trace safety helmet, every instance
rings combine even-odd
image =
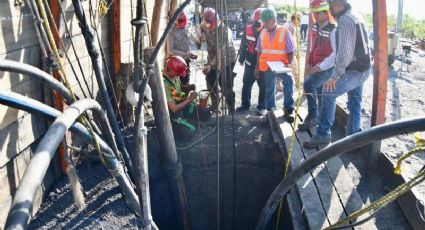
[[[185,77],[186,75],[187,64],[183,58],[179,56],[171,56],[167,58],[165,62],[165,66],[171,70],[177,75],[181,77]]]
[[[211,30],[215,29],[217,23],[216,22],[216,11],[212,8],[207,8],[204,12],[203,16],[203,20],[207,23],[209,24],[209,29]]]
[[[187,21],[187,17],[186,13],[182,12],[181,12],[178,17],[175,23],[176,27],[181,29],[186,27]]]
[[[260,21],[262,16],[261,15],[263,9],[261,8],[257,8],[254,12],[253,16],[253,20],[256,22],[259,22]]]
[[[262,10],[261,15],[261,20],[263,23],[267,21],[272,19],[276,19],[276,13],[274,9],[270,8],[266,8]]]
[[[310,6],[311,12],[315,13],[317,12],[328,11],[329,9],[329,4],[327,0],[312,0]]]

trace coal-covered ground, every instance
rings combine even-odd
[[[136,229],[141,226],[141,222],[126,206],[119,187],[99,161],[96,156],[85,157],[77,169],[85,193],[87,208],[81,213],[74,207],[69,183],[66,177],[56,183],[44,201],[40,210],[30,223],[29,229]],[[387,122],[417,116],[423,116],[425,112],[425,97],[423,92],[425,88],[425,53],[419,49],[417,53],[411,52],[413,64],[400,71],[401,61],[396,61],[390,71],[388,79],[387,110]],[[357,153],[361,155],[351,154],[344,154],[340,156],[353,181],[357,186],[357,190],[365,203],[372,202],[388,192],[380,175],[367,170],[367,158],[365,154]],[[395,202],[382,211],[375,219],[381,229],[409,229],[409,225]],[[382,141],[382,151],[394,162],[402,153],[412,149],[414,145],[414,136],[410,134],[392,138]],[[369,76],[364,88],[363,111],[363,129],[368,129],[370,125],[373,89],[373,76]],[[206,52],[198,52],[199,59],[191,64],[192,75],[191,82],[197,83],[197,90],[205,89],[205,78],[201,71],[202,65],[206,59]],[[417,173],[424,164],[424,156],[418,155],[407,160],[403,165],[403,176],[408,179]],[[242,86],[243,66],[236,64],[235,70],[238,74],[235,79],[234,90],[236,94],[236,106],[240,105],[240,97]],[[255,116],[258,94],[258,87],[254,84],[252,95],[252,108],[243,114]],[[414,191],[419,197],[423,197],[425,193],[425,186],[423,182]],[[283,108],[283,93],[277,93],[277,108]],[[158,146],[151,146],[149,151],[150,163],[155,156]],[[339,138],[343,137],[342,127],[334,127],[334,132]],[[304,42],[301,47],[301,63],[304,63],[305,49],[306,45]],[[338,104],[345,108],[346,96],[338,98]],[[166,214],[173,215],[172,210],[164,210]],[[150,139],[150,145],[155,145],[156,140]],[[165,203],[169,197],[160,197]],[[157,211],[164,207],[151,207]],[[163,190],[168,188],[160,186],[156,189]],[[148,167],[160,167],[154,164]],[[298,97],[295,89],[294,98]],[[307,107],[304,99],[303,106]],[[237,40],[236,45],[240,44]]]

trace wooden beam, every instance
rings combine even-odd
[[[373,0],[373,9],[374,47],[374,62],[373,71],[374,79],[373,94],[372,113],[371,126],[375,126],[385,122],[386,99],[387,89],[388,67],[388,42],[386,0]],[[378,141],[370,144],[369,155],[368,168],[372,170],[376,168],[379,160],[381,143],[382,142]]]
[[[151,37],[152,45],[155,46],[157,45],[158,39],[159,29],[160,25],[161,13],[161,9],[163,4],[163,0],[155,0],[155,2],[153,10],[152,18],[151,23],[152,21],[151,28]]]
[[[111,48],[113,65],[114,77],[118,76],[120,74],[121,68],[121,38],[120,34],[121,30],[120,25],[120,0],[116,0],[112,2],[111,11],[111,21],[112,25],[111,30],[112,37],[111,42]],[[116,84],[116,80],[114,83]]]
[[[168,19],[172,19],[171,18],[174,14],[176,10],[177,6],[178,0],[170,0],[169,7],[168,15]]]
[[[386,0],[373,0],[374,44],[375,44],[374,63],[373,71],[374,77],[374,85],[372,113],[372,118],[371,125],[374,126],[381,124],[385,122],[386,99],[387,91],[388,65],[388,36],[386,4]]]
[[[54,39],[54,41],[58,50],[62,48],[61,46],[60,48],[60,37],[59,33],[60,23],[60,2],[58,1],[49,1],[49,6],[54,19],[55,23],[57,27],[57,31],[54,29],[52,24],[50,24],[51,29]],[[58,150],[62,173],[64,175],[68,174],[66,172],[67,164],[65,160],[65,157],[67,149],[65,147],[67,143],[72,143],[72,139],[71,135],[68,131],[63,142],[58,146]],[[54,94],[55,100],[55,104],[56,108],[60,111],[63,111],[64,109],[65,104],[63,103],[63,99],[56,91]],[[53,77],[59,81],[61,81],[58,69],[54,69],[52,75],[53,73]]]

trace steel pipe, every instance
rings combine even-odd
[[[33,66],[27,64],[9,60],[0,60],[0,71],[8,71],[28,75],[35,78],[48,86],[59,93],[68,103],[72,103],[74,101],[70,93],[66,87],[60,82],[55,79],[47,73]]]
[[[25,229],[28,223],[34,197],[44,177],[48,167],[57,147],[63,138],[65,133],[72,125],[79,116],[87,110],[92,109],[92,110],[101,111],[101,106],[95,101],[90,99],[86,99],[75,102],[65,110],[63,114],[58,117],[49,129],[39,144],[26,170],[20,185],[15,194],[11,209],[6,222],[6,229]],[[128,199],[128,203],[136,213],[141,214],[137,196],[134,192],[130,183],[124,173],[123,167],[118,162],[113,154],[109,154],[105,158],[108,165],[108,169],[117,180]],[[37,101],[30,99],[20,104],[33,110],[38,110],[39,114],[45,113],[49,113],[49,116],[56,116],[58,112],[51,108],[40,103],[33,103]],[[8,92],[0,92],[0,102],[6,104],[13,104],[17,105],[24,101],[23,96]],[[85,127],[80,127],[77,129],[88,135],[82,135],[93,139]],[[99,137],[99,143],[103,142],[101,145],[105,149],[107,145]]]
[[[265,230],[279,202],[289,190],[298,180],[324,162],[343,153],[360,147],[368,144],[372,142],[388,138],[393,136],[420,131],[425,131],[425,117],[421,117],[419,118],[415,118],[402,120],[373,127],[369,130],[348,136],[330,145],[314,154],[309,158],[302,162],[299,166],[289,173],[289,175],[281,181],[270,196],[260,215],[259,219],[256,226],[256,230]]]

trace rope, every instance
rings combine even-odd
[[[337,229],[341,227],[341,225],[343,225],[351,221],[355,220],[362,215],[370,212],[371,211],[375,211],[382,207],[383,206],[397,199],[397,198],[413,188],[415,186],[425,180],[425,171],[422,171],[416,176],[408,182],[401,185],[383,197],[364,208],[351,214],[351,215],[342,220],[341,220],[325,229],[331,230],[329,229]]]
[[[296,77],[297,98],[295,112],[295,117],[293,125],[293,130],[290,141],[290,146],[288,150],[288,154],[287,161],[285,167],[284,177],[286,177],[288,173],[289,167],[291,163],[292,154],[295,141],[296,132],[295,130],[297,126],[299,110],[301,104],[302,92],[301,94],[300,69],[300,40],[298,30],[298,26],[299,22],[297,17],[295,17],[295,22],[296,26],[295,27],[296,47],[296,51],[297,67],[298,71],[296,71],[297,79]],[[279,204],[278,214],[276,222],[276,226],[275,229],[277,230],[279,229],[279,225],[282,208],[283,200],[281,200]],[[294,0],[294,14],[297,14],[298,10],[297,7],[296,0]]]
[[[46,34],[48,38],[50,46],[57,61],[59,67],[59,71],[58,72],[60,76],[63,80],[65,85],[68,89],[74,101],[76,101],[76,98],[72,88],[71,87],[67,77],[64,70],[64,67],[57,48],[54,41],[50,26],[42,0],[37,0],[37,5],[39,9],[39,11],[43,20],[43,26],[46,32]],[[100,146],[92,127],[85,116],[82,116],[77,119],[82,123],[82,124],[89,128],[90,134],[92,135],[94,143],[96,150],[99,154],[101,156],[101,160],[103,160],[103,155],[102,157]]]
[[[85,73],[84,72],[78,55],[72,38],[72,35],[66,22],[66,18],[65,13],[62,6],[61,1],[62,0],[57,0],[59,3],[59,7],[62,18],[64,21],[65,31],[68,35],[70,38],[70,43],[78,65],[84,82],[91,99],[93,99],[94,98],[93,93],[90,89],[89,85],[86,79]],[[50,9],[49,10],[50,12]]]
[[[75,70],[74,66],[73,66],[67,51],[65,50],[65,46],[61,37],[57,26],[54,18],[51,12],[51,10],[47,0],[43,0],[45,6],[47,10],[46,11],[53,26],[53,30],[58,34],[59,42],[63,49],[63,51],[67,60],[76,79],[79,86],[84,97],[85,98],[87,98],[87,95],[85,93],[78,75],[77,74]],[[61,4],[59,1],[59,5],[61,6]],[[66,19],[65,21],[65,26],[66,24]]]

